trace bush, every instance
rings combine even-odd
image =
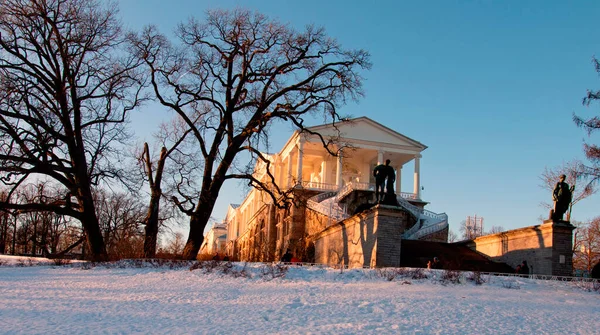
[[[447,269],[442,271],[442,275],[440,280],[442,284],[446,284],[448,283],[455,284],[459,284],[460,282],[461,276],[461,272],[457,270],[453,270]]]
[[[481,272],[479,271],[475,271],[473,272],[472,272],[468,275],[467,280],[474,282],[477,285],[481,285],[487,281],[481,276]]]
[[[52,260],[54,264],[54,265],[58,266],[62,266],[69,265],[71,262],[71,260],[67,259],[57,258]]]
[[[389,281],[392,281],[398,278],[402,278],[407,276],[409,271],[407,269],[403,268],[385,268],[383,269],[377,269],[377,272],[378,276],[384,278]]]
[[[408,276],[412,279],[427,279],[428,277],[428,276],[422,268],[417,268],[409,270],[408,271]]]
[[[265,280],[272,280],[276,278],[284,278],[288,270],[288,266],[283,265],[279,263],[275,263],[277,264],[268,264],[264,265],[261,269],[262,278]]]

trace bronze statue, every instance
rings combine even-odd
[[[390,166],[388,164],[387,169],[387,176],[386,189],[386,193],[394,195],[395,194],[394,189],[394,184],[396,177],[394,169]],[[389,161],[390,160],[386,161],[389,162]]]
[[[375,167],[373,171],[373,175],[375,178],[376,185],[375,190],[376,202],[383,201],[385,193],[385,182],[388,175],[389,168],[392,169],[389,165],[391,161],[388,158],[385,165],[381,164]]]
[[[388,164],[387,169],[387,175],[386,192],[384,198],[383,203],[387,205],[397,206],[399,205],[395,195],[394,184],[396,177],[394,169],[390,166]]]
[[[551,218],[555,221],[563,220],[563,216],[567,211],[572,200],[572,193],[574,187],[570,187],[565,181],[566,175],[562,174],[560,178],[555,187],[553,191],[554,209]]]

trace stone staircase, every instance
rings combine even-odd
[[[406,198],[405,194],[397,195],[397,200],[398,204],[413,215],[418,223],[403,233],[402,238],[412,240],[426,239],[429,236],[448,228],[448,216],[444,213],[438,214],[411,204]],[[340,201],[354,191],[359,191],[370,190],[369,184],[361,183],[349,183],[338,192],[325,192],[312,197],[307,202],[307,207],[315,211],[331,218],[337,221],[341,221],[353,215],[348,213],[344,205],[340,205]]]

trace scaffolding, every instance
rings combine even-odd
[[[484,221],[483,217],[475,215],[473,216],[467,216],[464,228],[465,234],[466,239],[473,239],[480,236],[484,235],[483,223]]]

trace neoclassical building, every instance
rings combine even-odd
[[[384,231],[376,227],[386,220],[394,221],[396,217],[402,217],[400,226],[391,230],[398,239],[447,240],[448,220],[445,214],[437,214],[425,209],[427,202],[421,199],[420,171],[422,154],[427,146],[366,117],[359,117],[345,122],[311,127],[310,131],[318,133],[326,140],[335,138],[336,145],[331,148],[340,154],[333,156],[325,149],[319,136],[295,131],[278,153],[268,155],[270,170],[281,189],[290,193],[294,200],[291,206],[280,208],[266,192],[253,188],[239,205],[230,205],[225,220],[227,227],[227,255],[241,261],[265,261],[276,260],[289,248],[298,257],[307,262],[334,263],[352,263],[360,265],[377,265],[371,256],[365,257],[365,243],[359,251],[353,250],[352,241],[345,241],[353,233],[357,239],[367,240],[361,226],[375,228],[371,235]],[[372,173],[374,167],[389,158],[397,176],[395,186],[398,203],[397,209],[374,204],[374,180]],[[259,161],[255,168],[255,178],[267,181],[267,165]],[[412,185],[402,185],[402,174],[412,173]],[[373,204],[381,210],[368,215],[360,212]],[[382,210],[392,213],[389,218],[381,220]],[[409,162],[413,162],[410,171],[402,168]],[[383,250],[382,243],[380,238],[378,250]],[[375,254],[375,247],[371,246],[369,252]],[[408,188],[413,192],[401,192]],[[377,237],[373,241],[377,247]],[[378,255],[385,251],[377,251]]]
[[[227,227],[226,223],[220,223],[213,225],[206,235],[201,246],[199,253],[213,255],[217,253],[221,254],[225,252],[226,248],[226,242]]]

